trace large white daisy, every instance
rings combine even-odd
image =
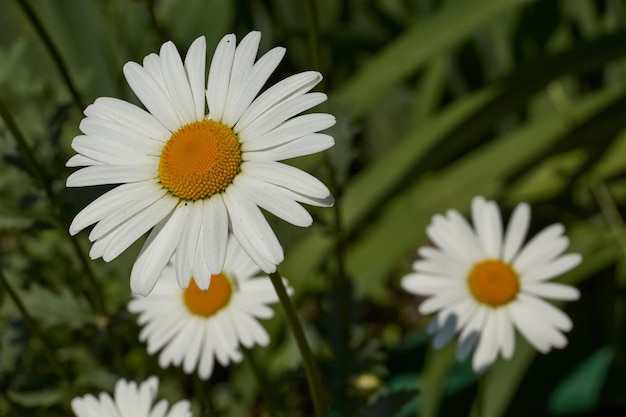
[[[200,290],[193,279],[185,290],[180,289],[176,281],[174,267],[168,264],[151,294],[145,297],[136,295],[128,304],[128,311],[139,314],[138,322],[142,327],[139,337],[140,341],[147,341],[147,352],[152,355],[159,351],[159,365],[164,368],[170,365],[181,366],[186,373],[198,372],[201,378],[208,379],[213,372],[215,359],[223,366],[242,361],[241,345],[249,349],[256,345],[266,346],[269,342],[269,336],[258,320],[273,317],[273,310],[268,306],[279,300],[269,277],[254,277],[259,273],[259,269],[239,246],[235,239],[230,239],[223,271],[213,277],[207,290]]]
[[[124,65],[124,74],[131,88],[148,111],[116,98],[99,98],[86,109],[80,128],[84,134],[73,139],[72,146],[78,153],[67,162],[68,167],[84,166],[67,178],[67,187],[76,187],[109,184],[122,184],[92,202],[76,216],[70,227],[72,235],[95,223],[89,237],[93,244],[89,255],[94,259],[101,257],[107,262],[115,258],[146,232],[152,229],[132,269],[131,288],[134,293],[148,295],[165,265],[176,254],[176,274],[180,287],[186,288],[192,275],[200,289],[207,289],[212,276],[221,272],[225,258],[228,235],[232,234],[257,265],[268,274],[283,260],[283,252],[278,240],[261,212],[260,207],[297,226],[310,226],[312,217],[299,203],[329,207],[334,201],[328,189],[316,178],[300,170],[276,161],[323,151],[334,144],[333,138],[318,132],[335,124],[333,115],[317,113],[298,115],[326,100],[326,95],[319,92],[308,93],[323,77],[313,70],[291,76],[258,94],[283,57],[285,48],[274,48],[255,62],[260,38],[260,32],[251,32],[236,46],[235,35],[226,35],[218,45],[212,61],[205,91],[205,37],[196,38],[183,61],[172,42],[163,43],[159,54],[148,54],[141,66],[133,61]]]
[[[546,354],[552,347],[562,348],[568,344],[563,333],[572,329],[572,322],[563,312],[542,299],[575,300],[580,296],[578,290],[571,286],[547,281],[574,268],[583,258],[578,254],[563,254],[569,243],[562,224],[554,224],[541,231],[524,246],[530,220],[530,207],[524,203],[519,204],[515,209],[504,234],[500,210],[495,202],[476,196],[472,202],[472,214],[473,228],[456,210],[449,210],[445,216],[435,215],[427,229],[427,235],[437,247],[422,247],[417,251],[421,258],[412,265],[415,272],[403,277],[401,284],[406,291],[429,297],[418,307],[422,314],[436,313],[428,328],[429,332],[435,335],[433,343],[437,349],[448,343],[456,333],[460,332],[456,355],[461,361],[474,351],[473,367],[476,372],[482,372],[494,362],[500,352],[505,359],[510,359],[514,352],[514,328],[539,351]]]
[[[71,408],[77,417],[171,417],[192,417],[189,400],[182,400],[174,404],[168,412],[168,403],[165,399],[155,403],[159,382],[157,377],[151,377],[138,386],[135,382],[129,382],[123,379],[118,380],[115,387],[114,399],[107,393],[101,393],[98,398],[90,394],[80,397],[75,397],[71,402]]]

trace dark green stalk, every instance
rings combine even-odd
[[[246,349],[242,349],[247,363],[249,363],[254,375],[257,380],[261,394],[265,403],[265,408],[271,417],[277,417],[277,414],[275,410],[275,404],[274,397],[271,392],[269,388],[270,387],[264,376],[257,365],[255,359],[250,351]]]
[[[312,53],[312,67],[318,71],[323,72],[323,69],[321,63],[320,38],[319,31],[319,15],[316,0],[307,0],[306,2],[309,31],[309,47]]]
[[[315,411],[316,417],[326,417],[328,411],[324,397],[320,378],[314,358],[305,336],[302,326],[280,275],[276,272],[269,274],[269,275],[285,313],[290,328],[294,336],[301,355]]]
[[[623,261],[623,265],[626,264],[626,225],[605,182],[601,179],[597,178],[592,185],[592,191],[604,217],[622,253]],[[617,362],[621,365],[625,365],[623,343],[623,329],[626,310],[626,304],[620,290],[615,296],[613,308],[614,314],[613,329],[613,333],[614,346],[617,358]],[[616,287],[621,290],[626,289],[626,270],[621,267],[616,275]]]
[[[72,97],[75,104],[79,109],[82,112],[85,106],[80,95],[69,74],[67,66],[63,60],[59,51],[36,14],[30,5],[27,0],[17,0],[18,4],[26,15],[48,50],[52,57]]]
[[[210,387],[208,381],[201,380],[197,373],[192,376],[193,382],[193,389],[194,395],[197,399],[200,404],[200,417],[210,417],[215,415],[211,402],[209,391]]]
[[[65,383],[69,385],[70,380],[67,374],[56,358],[50,344],[45,337],[28,311],[18,295],[9,283],[5,276],[3,271],[0,268],[0,283],[6,292],[10,297],[20,312],[24,321],[33,335],[39,340],[43,348],[43,352],[54,371],[63,381]]]

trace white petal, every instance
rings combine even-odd
[[[251,73],[256,57],[261,36],[261,32],[254,31],[247,34],[240,42],[235,50],[231,72],[228,92],[224,106],[224,110],[221,122],[229,127],[233,126],[237,119],[234,113],[234,108]]]
[[[117,210],[125,204],[128,199],[137,196],[147,197],[155,192],[154,191],[161,187],[155,182],[146,181],[144,182],[123,184],[102,195],[92,202],[76,215],[69,228],[70,235],[74,235],[88,226],[106,217]]]
[[[289,142],[285,144],[271,148],[250,152],[244,152],[241,158],[245,161],[276,161],[314,154],[326,150],[334,145],[334,138],[328,135],[316,133],[308,135]]]
[[[170,216],[157,225],[150,234],[135,262],[131,271],[131,291],[136,294],[145,295],[149,294],[156,283],[161,273],[173,255],[178,239],[178,235],[181,231],[182,222],[185,218],[184,213],[188,208],[183,205],[179,204]]]
[[[515,334],[512,321],[506,308],[494,309],[493,313],[496,317],[496,321],[498,341],[502,355],[507,360],[512,358],[515,346]]]
[[[486,320],[483,326],[479,341],[473,356],[473,368],[476,373],[483,373],[495,360],[497,356],[499,348],[498,341],[498,334],[497,319],[493,311],[490,311],[487,315]]]
[[[187,288],[191,279],[196,253],[202,221],[203,213],[203,200],[198,200],[193,202],[185,202],[187,210],[184,210],[186,217],[182,226],[176,249],[176,256],[175,269],[178,284],[180,288]]]
[[[406,291],[416,294],[428,296],[436,294],[440,292],[452,289],[459,286],[459,282],[454,280],[418,273],[410,274],[402,278],[401,285]]]
[[[330,196],[330,191],[323,183],[313,176],[301,170],[285,164],[277,162],[262,162],[257,161],[253,162],[244,162],[241,166],[242,173],[255,177],[259,179],[301,194],[321,199]]]
[[[150,189],[143,192],[138,192],[117,204],[120,206],[116,210],[108,212],[104,218],[94,227],[89,236],[90,241],[97,240],[132,217],[134,217],[167,194],[167,190],[160,187],[156,184]]]
[[[327,100],[326,94],[319,92],[313,92],[286,100],[259,115],[256,119],[243,128],[241,128],[238,123],[234,130],[242,143],[253,140],[271,131],[292,117],[312,108]]]
[[[482,332],[488,313],[488,308],[483,305],[479,305],[474,311],[472,317],[468,319],[468,321],[461,332],[457,345],[457,350],[456,355],[458,360],[464,360],[473,350]]]
[[[549,326],[544,323],[541,317],[536,314],[531,307],[524,303],[515,301],[507,305],[507,306],[514,324],[517,329],[529,343],[533,345],[537,350],[543,353],[547,353],[551,347],[551,341],[550,334],[546,331]]]
[[[309,213],[300,205],[284,193],[281,188],[269,183],[256,179],[255,177],[242,175],[237,177],[231,186],[238,188],[240,192],[260,207],[268,211],[278,217],[292,224],[302,227],[307,227],[311,225],[313,220]]]
[[[327,114],[321,114],[315,113],[313,114],[307,114],[296,117],[285,122],[265,135],[260,136],[254,139],[243,143],[242,148],[243,152],[256,151],[281,145],[302,137],[306,136],[325,129],[335,124],[336,120],[334,116]]]
[[[472,217],[477,236],[483,247],[487,258],[492,259],[499,259],[501,255],[500,253],[502,238],[502,223],[501,214],[498,207],[494,202],[485,200],[481,197],[475,197],[472,202]]]
[[[77,154],[73,156],[66,162],[66,167],[76,167],[85,166],[102,165],[103,163],[102,162],[91,159],[79,154]]]
[[[467,296],[466,291],[460,288],[455,288],[444,292],[443,291],[436,294],[427,299],[420,305],[419,310],[422,314],[430,314],[459,302]]]
[[[72,149],[88,158],[108,164],[117,165],[158,165],[159,161],[158,156],[149,155],[152,153],[156,153],[160,152],[161,146],[158,142],[152,141],[155,146],[148,148],[143,148],[142,144],[134,143],[118,138],[109,138],[89,136],[77,136],[72,142]]]
[[[228,214],[231,222],[233,234],[241,246],[259,267],[266,273],[273,273],[276,269],[276,265],[282,262],[283,258],[283,251],[274,233],[256,205],[249,202],[246,197],[242,195],[234,188],[230,187],[226,193],[223,193],[223,199],[228,210]]]
[[[123,66],[123,71],[128,83],[133,91],[152,115],[162,124],[172,132],[177,131],[182,125],[182,121],[179,119],[174,106],[169,97],[159,84],[145,69],[136,63],[132,62],[128,62]]]
[[[166,195],[148,207],[136,216],[130,218],[111,232],[113,236],[110,240],[105,249],[102,256],[107,263],[118,256],[140,237],[168,215],[174,208],[177,202],[176,199]]]
[[[160,51],[161,67],[167,92],[179,117],[179,120],[184,124],[191,123],[197,120],[196,117],[194,97],[193,97],[185,69],[180,55],[172,42],[168,41],[162,45]]]
[[[219,274],[223,269],[227,251],[228,239],[229,222],[228,218],[229,214],[223,200],[221,195],[218,194],[213,196],[205,202],[203,217],[202,234],[200,238],[203,242],[203,253],[195,256],[202,256],[208,268],[212,275]],[[198,286],[202,289],[208,288],[210,281],[205,279],[204,282],[198,282]]]
[[[572,286],[558,283],[544,282],[522,282],[522,290],[544,298],[559,300],[577,300],[580,296],[578,289]]]
[[[553,326],[563,331],[570,331],[573,326],[571,319],[561,310],[551,304],[531,295],[519,294],[519,300],[526,306],[534,311],[538,317],[541,317],[543,323]]]
[[[234,127],[235,133],[238,133],[263,114],[279,104],[290,98],[294,98],[302,95],[311,89],[322,80],[322,76],[318,72],[308,71],[291,76],[281,81],[269,88],[253,101]]]
[[[549,251],[555,256],[559,255],[567,246],[567,238],[563,237],[564,229],[563,225],[559,224],[554,224],[544,229],[532,238],[519,253],[517,257],[514,259],[513,266],[518,273],[522,274],[531,267],[537,264],[536,259],[540,258],[544,259],[544,262],[550,260],[542,256]],[[563,249],[558,254],[553,251],[554,245],[559,242],[559,247]],[[566,243],[564,248],[562,243]]]
[[[229,89],[232,67],[236,45],[236,38],[232,33],[223,37],[219,43],[214,54],[210,67],[206,95],[210,117],[216,121],[221,121]]]
[[[101,97],[96,99],[94,103],[85,109],[85,115],[90,116],[104,117],[120,124],[120,125],[153,139],[161,141],[166,141],[172,133],[158,120],[151,114],[143,109],[131,103],[116,98],[106,97]]]
[[[237,100],[232,104],[228,103],[232,108],[227,110],[225,122],[230,128],[240,119],[271,75],[282,59],[285,53],[285,49],[281,47],[276,47],[269,51],[261,57],[253,67],[252,72],[248,75],[248,79],[241,86],[238,90]]]
[[[73,173],[66,179],[66,187],[77,187],[137,182],[142,181],[150,180],[158,177],[158,169],[153,165],[140,165],[136,166],[130,165],[99,165],[82,168]]]
[[[582,255],[573,253],[564,255],[548,263],[546,263],[535,265],[523,274],[521,275],[524,282],[535,282],[548,280],[567,272],[577,266],[582,260]]]
[[[206,56],[206,40],[204,36],[199,36],[192,44],[189,49],[185,59],[185,67],[193,98],[195,114],[195,120],[198,121],[204,119],[205,115],[206,100],[205,95],[205,78]]]
[[[519,203],[516,207],[510,218],[505,235],[505,240],[503,248],[502,260],[505,262],[510,263],[519,251],[526,236],[530,222],[530,206],[525,203]]]

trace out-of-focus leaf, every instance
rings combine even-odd
[[[0,231],[15,230],[24,230],[30,228],[34,224],[34,220],[30,218],[18,216],[8,216],[0,215]]]
[[[64,402],[66,399],[66,392],[61,388],[52,388],[43,390],[28,392],[19,392],[10,390],[6,393],[10,400],[24,407],[30,408],[39,407],[47,407]]]
[[[592,411],[594,407],[597,403],[604,380],[609,370],[613,354],[610,348],[604,347],[595,352],[562,380],[553,393],[548,404],[548,408],[552,415],[561,415],[578,414]]]
[[[501,13],[530,1],[531,0],[473,0],[475,1],[450,2],[442,12],[423,21],[416,22],[369,62],[333,95],[342,105],[352,108],[353,116],[358,117],[369,109],[379,95],[387,89],[416,71],[427,59],[461,41],[478,28]]]
[[[18,328],[9,322],[5,324],[0,332],[0,376],[4,376],[13,372],[17,365],[17,359],[23,352],[26,347],[25,338]]]
[[[96,323],[97,317],[95,313],[90,309],[89,305],[85,299],[75,294],[68,288],[63,288],[58,294],[34,283],[28,291],[22,294],[23,302],[28,306],[31,313],[42,325],[48,327],[62,324],[74,328],[78,328],[82,326]]]
[[[385,396],[381,397],[364,411],[359,417],[369,417],[388,416],[390,417],[395,415],[409,402],[414,399],[418,392],[417,390],[405,390],[393,392]]]

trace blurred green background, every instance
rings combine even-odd
[[[294,299],[315,350],[335,416],[468,416],[479,385],[469,363],[454,363],[453,345],[439,352],[430,350],[424,328],[428,320],[417,313],[419,299],[400,290],[399,279],[408,272],[432,215],[453,208],[467,213],[472,196],[481,195],[499,201],[507,217],[520,200],[532,204],[534,232],[556,221],[566,224],[572,251],[583,254],[584,263],[560,280],[579,286],[582,298],[564,307],[575,323],[566,349],[539,356],[519,337],[513,360],[496,362],[485,383],[484,416],[626,416],[625,316],[626,312],[626,229],[622,219],[626,201],[626,1],[618,0],[109,0],[0,0],[0,269],[22,304],[17,306],[5,287],[0,288],[0,416],[70,416],[69,401],[73,396],[110,391],[120,376],[140,381],[154,374],[161,378],[160,395],[172,401],[190,397],[196,417],[209,408],[214,416],[268,416],[268,404],[286,416],[313,415],[299,356],[279,308],[266,325],[273,339],[269,347],[255,348],[241,364],[217,370],[207,384],[174,368],[162,370],[137,339],[138,325],[124,307],[130,298],[129,273],[141,241],[109,264],[80,257],[90,249],[85,232],[70,240],[67,222],[91,200],[111,187],[67,190],[63,184],[71,171],[65,167],[84,107],[102,95],[138,102],[124,81],[121,67],[129,60],[140,61],[171,38],[183,54],[196,36],[206,35],[209,59],[221,36],[234,32],[240,40],[250,29],[262,31],[261,51],[285,45],[288,54],[269,83],[307,69],[317,69],[326,77],[317,90],[327,92],[330,101],[315,110],[334,113],[338,124],[330,130],[337,145],[323,154],[290,161],[325,180],[338,200],[334,209],[311,209],[317,222],[306,230],[270,219],[287,253],[279,271],[295,289]],[[274,392],[261,396],[255,368]],[[62,369],[55,368],[48,355],[56,357]]]

